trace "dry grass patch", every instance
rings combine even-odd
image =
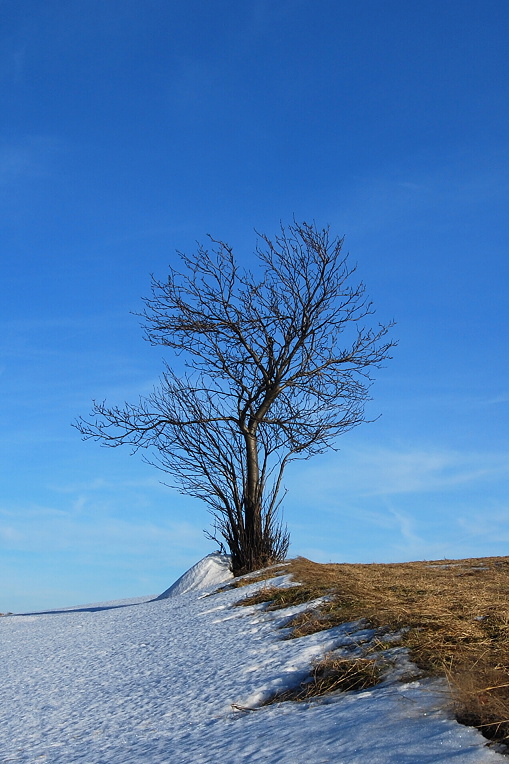
[[[365,619],[374,627],[387,627],[392,631],[405,630],[403,641],[417,665],[429,674],[447,675],[452,690],[458,720],[477,727],[488,737],[509,743],[509,557],[432,562],[417,562],[397,564],[339,564],[321,565],[302,558],[293,560],[288,570],[302,585],[302,590],[311,593],[310,600],[327,593],[327,601],[317,609],[300,614],[284,625],[293,627],[293,636],[298,637],[352,620]]]
[[[303,585],[288,587],[275,587],[267,586],[241,600],[236,603],[239,606],[249,606],[263,603],[267,603],[266,609],[271,611],[307,603],[322,596],[325,590],[320,590],[315,587],[310,587]]]
[[[219,587],[211,593],[212,595],[222,592],[244,587],[254,583],[258,583],[278,576],[288,574],[289,572],[289,563],[282,563],[282,564],[274,566],[239,577],[236,577],[225,584]]]
[[[381,669],[377,661],[363,658],[349,659],[337,657],[330,654],[314,665],[310,677],[301,682],[297,687],[275,693],[262,705],[269,705],[277,702],[290,701],[300,702],[309,700],[314,697],[341,691],[362,690],[373,686],[379,683],[381,675]]]

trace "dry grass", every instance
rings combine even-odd
[[[374,660],[362,658],[348,659],[335,657],[331,654],[315,664],[309,677],[294,688],[277,692],[262,704],[266,705],[284,701],[306,701],[312,698],[329,693],[342,691],[361,690],[374,686],[380,681],[381,671],[379,664]]]
[[[286,569],[301,586],[284,589],[266,589],[244,603],[268,601],[271,609],[302,603],[326,595],[326,602],[297,616],[284,625],[292,627],[292,637],[299,637],[349,621],[365,619],[374,627],[387,627],[394,632],[406,628],[403,640],[416,664],[427,673],[447,676],[452,690],[458,721],[478,727],[488,737],[509,743],[509,557],[499,557],[431,562],[417,562],[397,564],[337,564],[321,565],[299,557]]]
[[[243,606],[249,606],[263,603],[267,603],[266,610],[276,610],[306,603],[321,596],[318,587],[302,585],[282,588],[267,586],[239,601],[236,605]],[[322,593],[325,593],[325,588]]]
[[[289,563],[282,563],[262,570],[239,577],[235,577],[227,583],[219,587],[211,593],[212,595],[221,592],[244,587],[248,585],[266,580],[275,576],[284,575],[289,573]]]

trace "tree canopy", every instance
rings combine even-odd
[[[215,519],[212,536],[231,552],[233,573],[241,574],[282,559],[287,553],[289,537],[278,516],[284,468],[291,460],[304,459],[333,447],[339,435],[366,421],[364,412],[374,371],[387,359],[394,344],[387,336],[391,326],[372,322],[373,304],[366,298],[364,283],[352,281],[356,270],[343,253],[343,238],[332,238],[329,230],[305,223],[292,223],[272,239],[260,234],[256,252],[258,268],[256,274],[239,267],[230,246],[212,238],[210,248],[200,246],[193,255],[181,255],[183,270],[171,270],[164,282],[153,278],[151,296],[145,300],[143,322],[146,338],[151,344],[165,347],[185,359],[185,374],[177,374],[167,359],[157,388],[136,403],[112,407],[103,402],[94,402],[92,418],[76,422],[84,438],[94,438],[111,447],[128,444],[136,450],[143,449],[149,462],[173,476],[175,487],[206,502]]]

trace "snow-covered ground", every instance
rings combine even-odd
[[[486,746],[486,740],[475,730],[457,724],[450,714],[446,689],[440,682],[389,680],[368,691],[352,692],[302,704],[288,702],[255,708],[270,691],[294,684],[307,673],[311,662],[326,652],[370,638],[369,630],[351,624],[295,640],[282,641],[278,626],[284,623],[290,611],[264,612],[263,605],[237,609],[233,603],[261,584],[205,596],[229,576],[224,560],[208,557],[157,599],[144,598],[49,612],[0,618],[0,761],[57,764],[233,764],[267,762],[277,764],[474,764],[503,763],[507,759]],[[289,577],[279,576],[274,583],[287,586]]]

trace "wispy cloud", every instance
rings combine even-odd
[[[421,448],[404,450],[367,447],[363,449],[343,449],[340,453],[321,461],[320,466],[306,465],[292,472],[292,489],[307,493],[307,486],[313,486],[309,490],[328,494],[340,491],[342,496],[385,496],[453,490],[458,487],[509,477],[509,453],[477,453],[446,450],[434,450]]]
[[[348,220],[347,241],[357,239],[362,240],[376,234],[384,236],[386,232],[413,230],[429,226],[430,214],[439,226],[441,219],[440,209],[444,216],[443,220],[451,226],[456,224],[455,215],[460,211],[465,215],[471,210],[478,212],[481,204],[488,203],[497,205],[505,198],[509,186],[506,169],[507,165],[508,149],[505,144],[490,149],[467,162],[462,151],[452,152],[447,157],[428,156],[423,158],[414,165],[403,158],[401,166],[385,168],[378,176],[359,177],[349,190],[348,198],[341,201],[337,212],[333,209],[328,212],[327,218],[336,230],[341,230],[344,222]]]
[[[179,554],[183,549],[200,548],[203,544],[203,535],[200,528],[184,520],[154,521],[113,516],[105,510],[102,514],[83,497],[77,497],[70,505],[68,511],[33,505],[15,510],[0,508],[0,546],[7,550],[30,552],[56,552],[71,550],[76,554],[88,554],[99,556],[106,554],[138,555],[151,555],[165,558],[170,554]]]
[[[161,476],[157,472],[154,476],[141,479],[119,479],[117,480],[101,478],[92,478],[87,481],[76,483],[57,483],[47,485],[50,489],[58,493],[68,494],[74,494],[78,492],[97,492],[118,491],[127,488],[148,488],[152,489],[157,488],[168,492],[167,486],[163,484]]]
[[[472,538],[483,542],[500,543],[509,543],[509,506],[503,506],[494,508],[484,508],[482,512],[478,511],[458,518],[458,523],[461,530],[466,537]]]
[[[321,556],[366,562],[377,561],[454,558],[502,554],[509,537],[509,515],[505,502],[509,472],[509,453],[473,452],[423,448],[394,449],[368,447],[344,450],[314,464],[294,465],[289,474],[288,519],[303,518],[292,533],[300,554],[310,556],[307,547],[323,550]],[[309,507],[320,515],[315,524]]]

